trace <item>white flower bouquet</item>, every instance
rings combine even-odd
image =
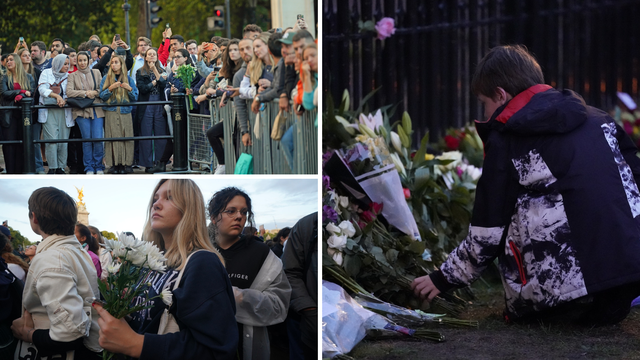
[[[165,263],[166,259],[161,251],[152,243],[140,240],[124,233],[118,233],[118,240],[105,240],[105,250],[112,253],[112,261],[103,271],[109,272],[106,281],[98,281],[100,291],[105,301],[101,303],[104,309],[116,318],[120,319],[132,313],[151,307],[151,300],[160,297],[169,296],[162,294],[149,299],[149,280],[158,272],[164,272],[166,268]],[[132,303],[134,299],[141,295],[146,297],[146,301],[134,306]],[[104,350],[103,359],[110,359],[114,354]]]

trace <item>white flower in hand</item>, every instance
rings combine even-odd
[[[161,295],[162,300],[169,308],[172,304],[172,295],[173,297],[171,290],[168,288],[164,288],[166,289],[162,290]]]
[[[340,230],[341,229],[343,234],[350,238],[354,236],[356,232],[356,231],[353,225],[350,221],[346,220],[342,221],[339,225]]]
[[[107,272],[110,274],[116,274],[121,266],[121,263],[117,263],[113,262],[111,264],[107,265]]]

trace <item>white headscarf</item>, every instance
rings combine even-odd
[[[52,72],[55,78],[56,82],[56,83],[60,83],[62,81],[67,77],[68,77],[68,72],[60,72],[67,58],[67,55],[61,54],[59,54],[53,59],[52,64]]]

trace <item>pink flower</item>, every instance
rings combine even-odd
[[[405,199],[409,199],[411,197],[411,193],[409,189],[407,188],[403,188],[403,191]]]
[[[393,18],[385,17],[380,20],[375,26],[376,31],[378,32],[378,38],[379,40],[383,40],[388,37],[395,33],[395,22]]]

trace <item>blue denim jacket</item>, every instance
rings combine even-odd
[[[127,75],[129,84],[132,87],[132,91],[129,92],[129,102],[138,100],[138,90],[134,81],[133,78]],[[107,88],[100,92],[99,96],[105,103],[109,103],[109,100],[112,94],[112,92]],[[132,112],[132,106],[120,106],[120,114],[127,114]],[[108,106],[103,108],[104,110],[109,111],[116,111],[118,106]],[[100,86],[101,90],[103,87],[107,76],[103,76]]]

